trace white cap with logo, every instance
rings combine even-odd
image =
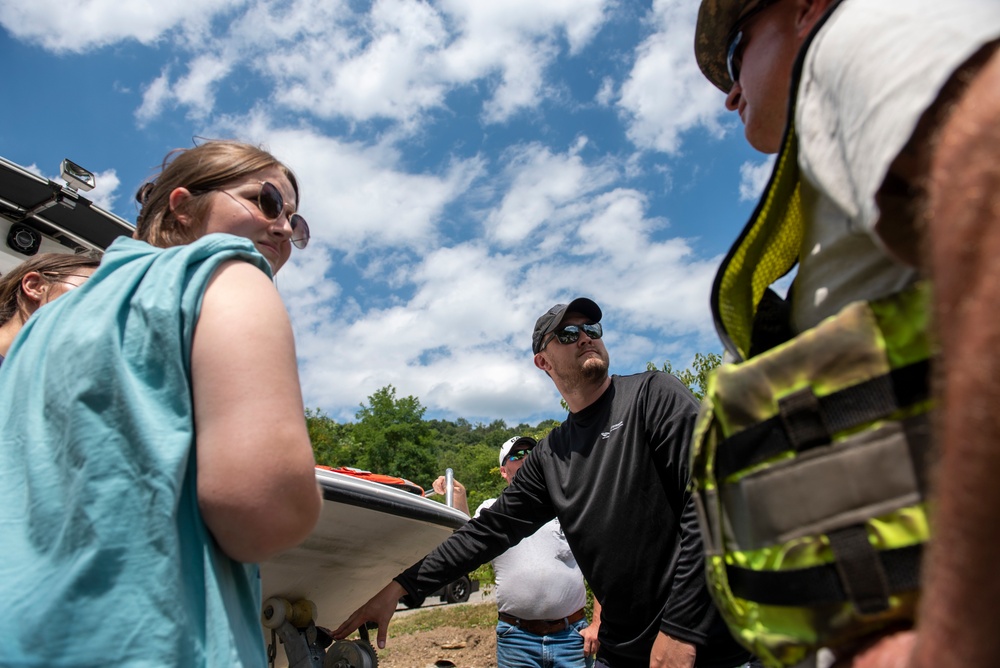
[[[499,454],[499,462],[502,467],[505,463],[505,460],[516,445],[521,445],[528,449],[533,448],[537,443],[535,438],[528,436],[515,436],[507,441],[501,446]]]

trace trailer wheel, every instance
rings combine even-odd
[[[445,587],[445,600],[449,603],[456,603],[465,602],[469,600],[471,593],[471,580],[466,576],[462,576]]]
[[[377,668],[378,664],[377,654],[372,646],[365,640],[345,640],[336,642],[328,650],[323,663],[324,668]]]
[[[271,629],[277,629],[282,625],[286,618],[292,616],[292,605],[286,600],[279,597],[273,597],[266,600],[262,607],[261,620],[263,627]]]

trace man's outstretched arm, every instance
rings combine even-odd
[[[392,581],[354,613],[336,629],[332,631],[333,637],[338,640],[344,639],[363,625],[369,622],[374,622],[378,625],[377,638],[377,647],[384,650],[386,641],[388,625],[396,609],[399,599],[408,592],[396,581]]]

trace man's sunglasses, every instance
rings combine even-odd
[[[256,201],[257,206],[268,221],[276,221],[284,210],[284,201],[280,190],[270,182],[262,181]],[[301,215],[295,213],[288,217],[289,222],[292,232],[291,242],[296,248],[305,249],[310,239],[310,231],[308,223]],[[231,194],[226,191],[221,190],[227,194]]]
[[[552,333],[552,335],[541,348],[543,350],[553,338],[557,339],[560,343],[565,345],[574,343],[578,341],[581,332],[585,333],[590,339],[596,340],[601,338],[603,334],[602,324],[598,323],[589,323],[578,325],[568,325]]]
[[[758,4],[738,20],[730,34],[728,42],[726,62],[727,66],[727,71],[734,86],[739,81],[742,58],[739,48],[743,40],[743,28],[751,18],[775,3],[779,0],[762,0]]]
[[[521,449],[515,450],[509,453],[505,460],[505,464],[511,461],[517,461],[522,459],[526,457],[530,452],[531,448]]]

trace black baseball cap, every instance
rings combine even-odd
[[[600,322],[602,315],[600,307],[593,301],[587,298],[581,297],[573,300],[568,304],[557,304],[553,306],[544,314],[537,319],[532,336],[532,351],[534,355],[541,351],[543,342],[548,335],[556,330],[567,313],[574,312],[582,314],[595,323]]]

